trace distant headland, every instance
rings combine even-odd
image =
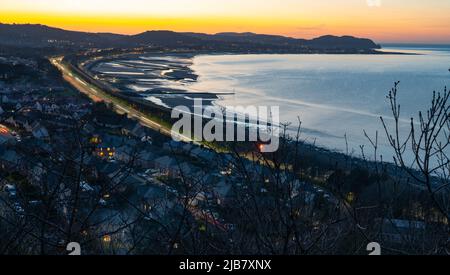
[[[43,25],[25,24],[0,24],[0,46],[17,46],[35,48],[63,48],[68,49],[91,48],[126,48],[149,47],[173,50],[184,50],[214,52],[253,53],[343,53],[347,54],[370,53],[377,53],[381,46],[369,39],[350,36],[337,36],[327,35],[309,40],[276,35],[270,35],[250,33],[232,33],[228,32],[213,34],[165,31],[166,30],[149,31],[134,35],[127,35],[108,33],[93,33],[64,30]]]

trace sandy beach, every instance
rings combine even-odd
[[[107,83],[121,91],[124,94],[131,97],[139,97],[166,108],[172,109],[178,106],[186,106],[193,109],[195,99],[202,98],[204,106],[209,106],[223,94],[214,93],[213,91],[200,91],[191,89],[190,85],[198,80],[198,75],[191,69],[193,54],[172,54],[168,55],[158,54],[145,54],[143,55],[128,55],[113,59],[107,59],[93,63],[86,68],[97,79]]]

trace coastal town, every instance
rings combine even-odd
[[[97,204],[100,208],[96,214],[100,217],[111,211],[121,212],[114,206],[117,196],[116,192],[132,194],[133,205],[139,208],[139,213],[147,218],[153,215],[166,215],[180,203],[177,199],[179,191],[165,182],[178,178],[182,172],[190,176],[202,174],[203,162],[211,165],[215,155],[205,149],[175,142],[142,126],[137,122],[129,119],[125,116],[116,115],[100,103],[93,103],[69,88],[63,83],[53,83],[48,75],[51,68],[39,69],[36,62],[32,60],[9,58],[1,58],[2,67],[23,67],[31,72],[25,76],[3,73],[1,83],[1,137],[0,161],[2,169],[2,212],[24,213],[30,209],[37,210],[42,207],[43,202],[40,198],[44,188],[61,188],[61,193],[72,192],[60,179],[61,165],[66,161],[73,161],[82,167],[83,173],[79,181],[80,189],[91,202],[84,207],[93,207],[89,204]],[[209,171],[210,178],[205,180],[210,187],[211,191],[224,201],[227,197],[230,187],[227,183],[214,180],[214,172]],[[144,209],[152,209],[153,199],[160,200],[165,199],[167,208],[155,209],[158,214],[146,213]],[[110,190],[101,188],[100,181],[106,181],[118,185]],[[35,77],[47,85],[28,85],[29,78]],[[71,146],[78,143],[84,147],[79,151],[74,151]],[[202,215],[202,209],[192,210],[194,215]],[[64,205],[60,205],[57,211],[65,211]],[[180,158],[174,157],[174,151],[180,154]],[[8,210],[8,204],[14,207]],[[223,172],[216,169],[216,174]],[[6,70],[11,73],[16,70]],[[25,188],[27,193],[21,193]],[[124,209],[123,216],[128,211]],[[92,201],[92,197],[99,200]]]
[[[3,217],[14,217],[25,220],[34,215],[41,216],[48,211],[50,200],[52,209],[58,212],[51,215],[68,217],[72,214],[68,205],[75,193],[80,200],[76,206],[76,212],[90,213],[89,222],[102,224],[102,219],[109,220],[107,224],[91,229],[87,224],[79,228],[80,234],[98,234],[105,248],[110,248],[107,244],[114,243],[118,253],[126,253],[129,231],[114,235],[110,233],[122,228],[131,220],[150,223],[154,220],[170,223],[189,212],[189,216],[200,224],[200,231],[210,228],[225,232],[233,232],[235,226],[227,213],[235,198],[233,193],[245,187],[243,178],[233,170],[233,157],[228,154],[220,154],[194,144],[174,141],[160,133],[143,126],[139,122],[114,113],[105,103],[95,103],[69,87],[61,80],[51,78],[55,69],[45,62],[38,64],[36,60],[10,57],[0,59],[2,68],[11,68],[1,78],[1,135],[0,164],[2,169],[1,182],[1,212]],[[325,191],[309,186],[311,192],[306,201],[312,203],[314,197]],[[57,244],[66,242],[55,234],[47,241]],[[259,164],[251,177],[258,178],[263,176]],[[13,73],[20,67],[29,71],[26,76]],[[248,160],[245,165],[250,172],[256,167]],[[46,197],[48,189],[55,190],[54,197]],[[259,193],[263,196],[269,191],[262,186]],[[27,83],[36,80],[44,84],[32,85]],[[71,170],[76,175],[65,174],[66,169]],[[297,188],[305,183],[297,182]],[[77,184],[73,185],[75,175]]]
[[[161,87],[171,81],[194,82],[197,77],[186,60],[174,61],[174,56],[192,55],[198,51],[220,51],[218,44],[190,38],[191,44],[162,44],[135,42],[132,48],[97,47],[106,41],[90,41],[99,37],[89,36],[85,43],[75,44],[69,40],[47,39],[43,43],[52,47],[38,49],[6,47],[0,49],[0,254],[35,254],[68,255],[67,244],[78,243],[85,255],[200,255],[223,254],[250,255],[367,254],[366,244],[375,241],[382,244],[385,252],[395,254],[419,254],[431,251],[444,254],[449,245],[447,209],[439,204],[447,198],[447,179],[432,177],[423,185],[420,172],[405,170],[394,164],[371,160],[325,149],[300,139],[286,135],[281,137],[279,151],[263,153],[264,142],[216,143],[197,142],[186,136],[179,142],[171,137],[170,105],[196,97],[185,91]],[[279,52],[372,53],[380,46],[365,40],[326,37],[347,44],[341,48],[315,48],[316,39],[301,47],[285,37],[281,46],[263,46],[246,42],[232,42],[229,49],[244,52]],[[105,65],[98,60],[120,60],[121,65],[130,62],[123,57],[135,57],[136,53],[150,54],[153,64],[140,67],[149,79],[161,86],[151,88],[164,104],[147,101],[116,83],[131,80],[114,70],[115,63]],[[218,97],[213,92],[199,93],[213,101]],[[231,39],[228,34],[207,37],[213,39]],[[153,38],[162,34],[150,32],[140,36]],[[354,43],[363,43],[362,48],[353,47]],[[132,74],[136,74],[136,68],[128,67]],[[433,196],[427,196],[430,188]]]

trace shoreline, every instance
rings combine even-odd
[[[184,106],[193,107],[192,98],[199,98],[203,98],[203,107],[212,106],[220,108],[225,108],[219,103],[224,96],[233,95],[233,93],[226,94],[210,92],[200,92],[191,90],[188,83],[185,87],[176,88],[164,86],[160,86],[156,84],[150,84],[147,90],[142,92],[138,91],[131,91],[127,86],[134,81],[120,83],[114,86],[120,90],[124,90],[131,95],[144,101],[148,101],[171,110],[177,106]],[[172,58],[192,59],[198,56],[223,55],[238,55],[235,53],[196,53],[190,52],[186,53],[160,52],[156,53],[148,52],[143,53],[127,53],[117,57],[107,57],[96,63],[104,63],[129,59],[133,59],[137,60],[143,57],[149,57],[149,59],[144,58],[144,61],[151,62],[151,58],[156,57],[160,61],[166,57],[170,58],[173,63]],[[306,142],[307,143],[318,148],[323,151],[325,150],[331,153],[347,155],[342,149],[329,147],[325,145],[316,144],[315,139],[308,139]],[[187,64],[183,63],[183,70],[188,74],[195,74],[196,78],[192,83],[197,82],[199,75],[191,69],[192,63]],[[410,53],[382,52],[378,52],[381,54],[394,54],[415,55]],[[154,79],[173,81],[162,76]],[[272,55],[290,55],[288,54],[279,54],[275,53]],[[363,156],[357,154],[359,159]],[[241,54],[244,55],[254,55],[252,54]],[[187,99],[186,96],[190,97],[192,99]],[[181,69],[178,65],[176,69]],[[165,98],[169,95],[169,99]],[[310,54],[302,54],[305,55],[312,55]],[[94,71],[90,70],[91,74]]]
[[[329,169],[339,167],[346,170],[359,167],[366,168],[370,171],[374,169],[378,169],[380,165],[385,168],[388,173],[396,177],[406,176],[405,172],[398,171],[398,167],[393,163],[379,160],[375,161],[370,158],[360,156],[356,156],[351,153],[347,154],[341,151],[319,146],[317,144],[301,140],[298,145],[303,154],[303,157],[309,161],[310,165],[317,167],[324,167]],[[155,127],[163,134],[171,136],[172,131],[170,130],[171,120],[166,120],[167,116],[167,112],[171,112],[169,108],[161,108],[151,102],[147,102],[131,100],[128,103],[120,104],[126,107],[119,106],[123,112],[127,112],[126,109],[132,108],[129,114],[139,120],[145,120],[144,124],[151,128]],[[202,143],[199,143],[181,134],[178,134],[184,142],[202,145]],[[94,81],[95,83],[89,83],[88,89],[93,89],[99,91],[104,88],[96,86],[98,81]],[[115,98],[117,96],[110,91],[106,91],[107,97]],[[423,188],[412,181],[410,185],[419,188]],[[120,102],[127,100],[121,97],[116,98]],[[292,147],[296,144],[286,140]],[[155,117],[154,112],[162,114]],[[69,67],[74,65],[68,63]],[[149,114],[147,110],[151,110]],[[158,109],[152,109],[156,107]]]
[[[107,80],[102,80],[110,85],[114,86],[123,92],[136,97],[144,98],[148,96],[176,95],[205,96],[207,95],[211,97],[204,97],[205,101],[212,101],[211,105],[216,105],[215,102],[219,100],[221,96],[233,95],[235,93],[217,93],[209,91],[196,91],[189,88],[189,82],[194,83],[198,81],[199,75],[191,69],[192,64],[185,64],[179,63],[178,66],[167,67],[167,71],[172,70],[172,72],[166,72],[158,77],[152,76],[149,78],[147,75],[139,74],[146,78],[148,87],[142,87],[140,92],[135,79],[131,77],[133,74],[129,72],[121,73],[124,79],[120,80],[118,84]],[[90,59],[87,66],[83,65],[84,69],[92,75],[96,73],[92,70],[100,63],[105,63],[130,59],[140,59],[143,55],[151,57],[173,57],[192,60],[198,56],[240,55],[315,55],[327,54],[332,55],[422,55],[417,53],[394,52],[390,51],[386,52],[376,50],[372,53],[353,53],[355,54],[344,53],[340,54],[336,53],[245,53],[223,52],[155,52],[127,53],[115,56],[103,57],[93,62]],[[150,80],[157,82],[162,80],[171,82],[186,81],[185,86],[180,85],[180,87],[175,88],[164,85],[151,84]],[[192,104],[188,104],[188,100],[170,98],[170,104],[164,104],[170,108],[182,105],[185,106],[192,106]],[[113,78],[118,78],[120,74],[120,70],[115,72],[114,69],[108,73],[111,75],[118,74]],[[151,60],[144,60],[142,62],[150,62]],[[130,88],[129,86],[135,86],[135,89]],[[126,77],[130,76],[131,81]]]

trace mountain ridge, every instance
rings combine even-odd
[[[71,31],[39,24],[0,24],[0,45],[17,45],[37,48],[55,46],[64,47],[97,47],[101,48],[112,47],[125,47],[156,46],[170,48],[185,48],[209,50],[234,50],[249,51],[254,50],[281,51],[298,51],[318,49],[323,50],[374,50],[381,47],[368,38],[359,38],[351,36],[341,36],[325,35],[312,39],[295,38],[279,35],[260,34],[249,32],[223,32],[212,34],[189,32],[176,32],[168,30],[153,30],[131,35],[100,32],[91,32]]]

